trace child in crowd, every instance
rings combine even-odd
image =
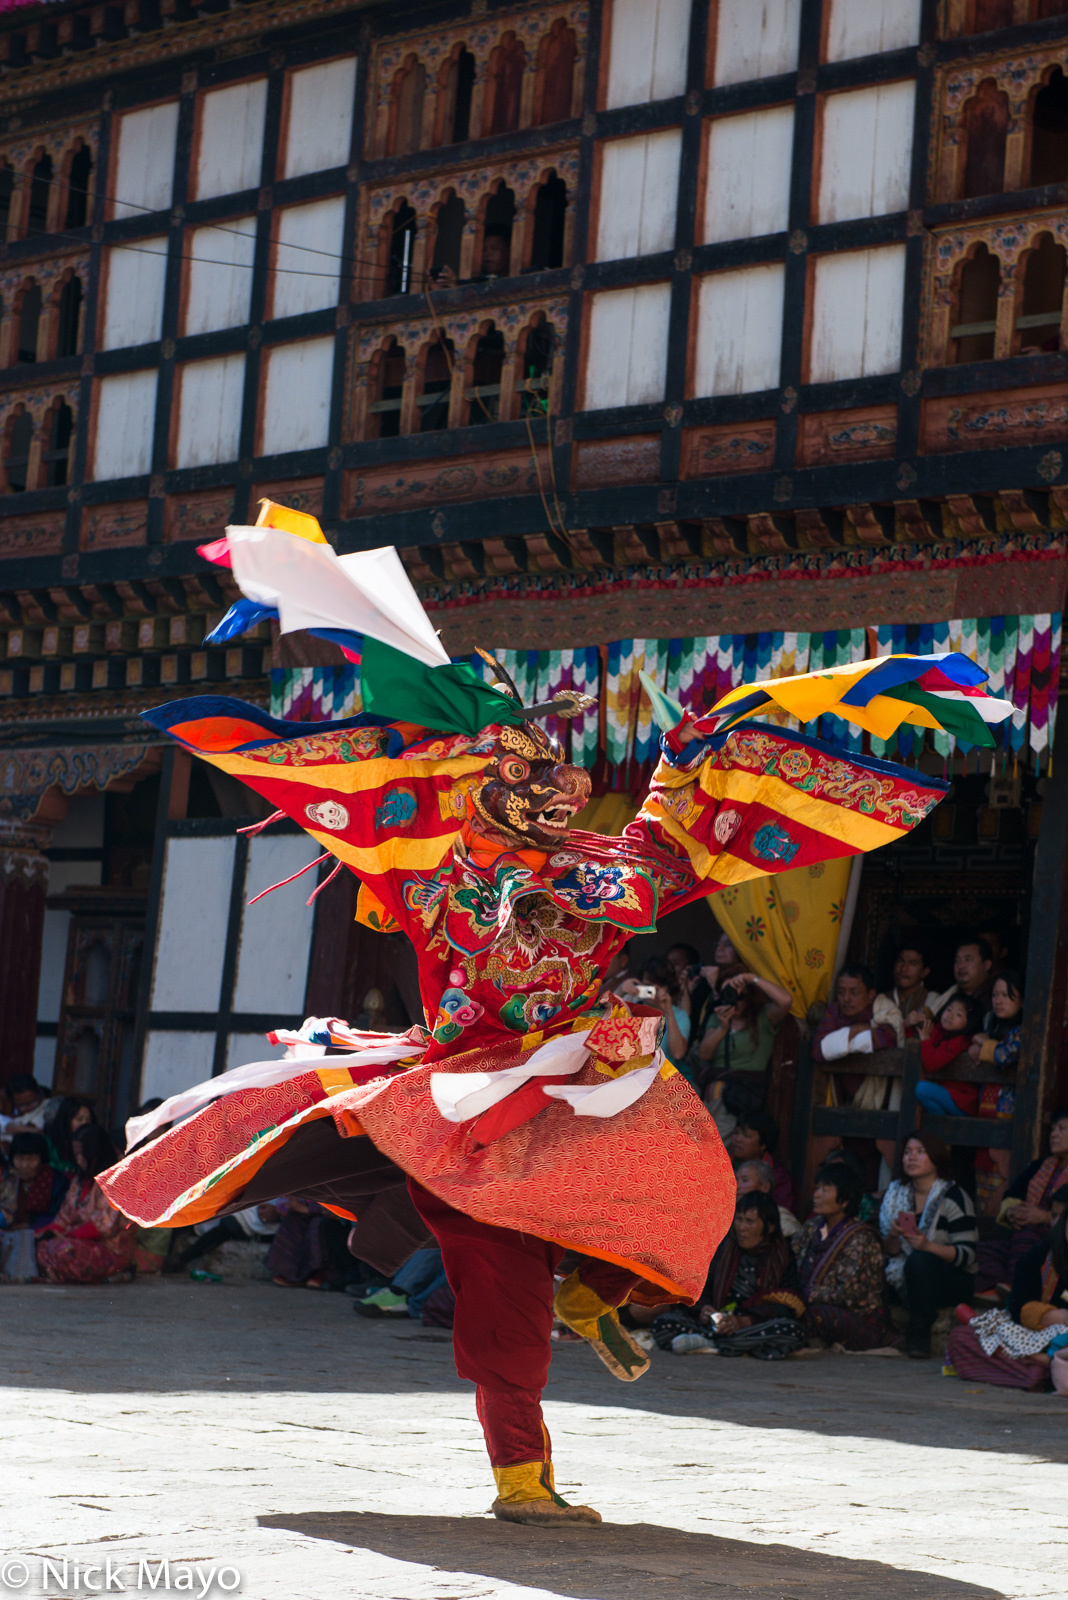
[[[991,1063],[1006,1072],[1015,1072],[1020,1056],[1023,995],[1022,979],[1018,971],[1006,970],[994,982],[991,1002],[993,1019],[988,1031],[976,1033],[969,1047],[969,1056],[976,1063]],[[981,1085],[978,1115],[987,1117],[1012,1118],[1015,1106],[1015,1094],[1013,1086],[992,1083]]]
[[[979,1003],[959,991],[946,1000],[936,1020],[926,1020],[920,1030],[923,1071],[930,1076],[940,1073],[966,1053],[973,1037],[981,1029],[983,1020]],[[916,1098],[926,1110],[939,1114],[976,1116],[980,1087],[973,1083],[938,1083],[921,1081],[916,1088]]]
[[[12,1136],[9,1165],[0,1183],[0,1282],[26,1282],[37,1278],[37,1267],[34,1230],[51,1221],[63,1198],[65,1180],[49,1163],[48,1143],[41,1133],[21,1132]]]

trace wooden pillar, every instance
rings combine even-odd
[[[32,823],[23,823],[0,818],[0,1013],[4,1026],[4,1051],[0,1080],[33,1070],[48,868],[43,852],[51,830]]]
[[[1035,861],[1030,920],[1020,1063],[1016,1083],[1016,1103],[1011,1167],[1014,1172],[1038,1155],[1043,1147],[1043,1120],[1052,1109],[1064,1054],[1068,1021],[1068,740],[1063,729],[1061,738],[1055,741],[1052,771],[1044,801]]]

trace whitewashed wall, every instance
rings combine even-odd
[[[919,43],[922,0],[830,0],[830,18],[827,34],[826,60],[835,61],[902,48]]]
[[[271,275],[269,286],[270,316],[277,318],[333,307],[337,304],[343,239],[345,202],[342,196],[284,209],[276,215],[275,271]]]
[[[101,347],[108,349],[126,347],[154,341],[160,339],[168,242],[166,237],[155,237],[138,241],[136,250],[113,247],[108,250],[104,325]]]
[[[720,0],[715,8],[715,41],[713,82],[717,85],[748,81],[792,71],[797,67],[801,10],[801,0]],[[868,0],[852,0],[853,4],[865,5]]]
[[[589,336],[584,389],[584,409],[596,409],[660,401],[664,397],[670,305],[670,285],[654,284],[597,293],[589,298]]]
[[[317,881],[314,872],[278,889],[250,907],[247,901],[297,872],[323,853],[315,840],[302,834],[255,837],[250,844],[246,884],[246,908],[243,916],[232,1010],[240,1012],[271,1012],[296,1013],[303,1008],[315,909],[305,904]]]
[[[608,108],[670,98],[685,91],[690,23],[691,0],[612,0],[606,102]]]
[[[214,1063],[220,1010],[286,1022],[303,1016],[314,928],[314,908],[305,905],[317,878],[313,872],[276,890],[253,906],[248,903],[255,895],[290,876],[322,853],[308,835],[285,834],[251,839],[242,883],[236,971],[231,995],[223,993],[224,964],[235,872],[242,872],[235,835],[170,839],[167,844],[161,906],[151,989],[151,1011],[174,1013],[175,1029],[148,1028],[140,1098],[168,1095],[210,1077]],[[261,1031],[250,1031],[247,1025],[223,1038],[225,1069],[280,1055]]]
[[[333,367],[334,340],[328,337],[272,347],[267,353],[267,371],[263,418],[261,453],[266,455],[320,447],[327,444]]]
[[[693,394],[703,396],[746,393],[779,386],[784,286],[784,268],[779,262],[705,276],[700,280]]]
[[[166,848],[160,917],[156,945],[150,1007],[152,1011],[213,1012],[219,1009],[236,843],[235,837],[169,838]]]
[[[175,459],[175,467],[182,468],[236,460],[238,451],[246,358],[240,352],[223,357],[184,365],[180,371],[179,427]]]
[[[204,227],[193,230],[188,237],[189,275],[184,330],[187,336],[243,325],[249,319],[256,223],[254,215],[226,221],[225,229]]]
[[[201,100],[196,172],[196,198],[203,199],[256,187],[260,184],[266,96],[266,79],[261,78],[205,93]]]
[[[786,231],[788,224],[795,112],[792,105],[716,119],[710,127],[701,243],[713,243]]]
[[[93,455],[93,475],[97,480],[141,475],[150,471],[156,402],[157,376],[155,369],[105,377],[99,380]]]
[[[284,177],[291,178],[347,164],[349,158],[357,66],[356,58],[352,56],[294,71],[289,76],[289,115],[284,160]]]
[[[178,101],[172,101],[123,114],[119,120],[117,158],[115,172],[115,217],[143,215],[146,210],[163,210],[171,205],[178,112]]]
[[[816,261],[808,382],[830,381],[895,372],[900,368],[905,264],[905,245],[892,245],[864,251],[849,252],[821,257]]]
[[[597,260],[617,260],[671,249],[675,242],[678,182],[681,151],[681,129],[669,129],[657,133],[609,141],[601,146],[600,198],[598,207]]]
[[[907,80],[827,96],[824,105],[818,205],[818,221],[826,223],[903,211],[908,204],[915,104],[915,81]]]
[[[215,1043],[214,1034],[189,1031],[151,1030],[146,1037],[139,1103],[158,1096],[164,1099],[209,1078],[212,1073]]]

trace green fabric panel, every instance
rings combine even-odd
[[[406,721],[437,731],[476,735],[481,729],[501,723],[517,725],[524,721],[515,700],[484,683],[467,663],[430,668],[396,649],[364,635],[361,669],[361,681],[364,710],[391,720]]]
[[[964,703],[944,700],[917,688],[909,683],[883,691],[887,697],[923,707],[936,717],[945,731],[970,744],[990,748],[995,746],[996,741],[980,714],[972,707]]]

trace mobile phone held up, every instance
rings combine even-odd
[[[657,990],[655,985],[647,984],[637,984],[635,990],[635,999],[640,1002],[647,1002],[656,1000]]]

